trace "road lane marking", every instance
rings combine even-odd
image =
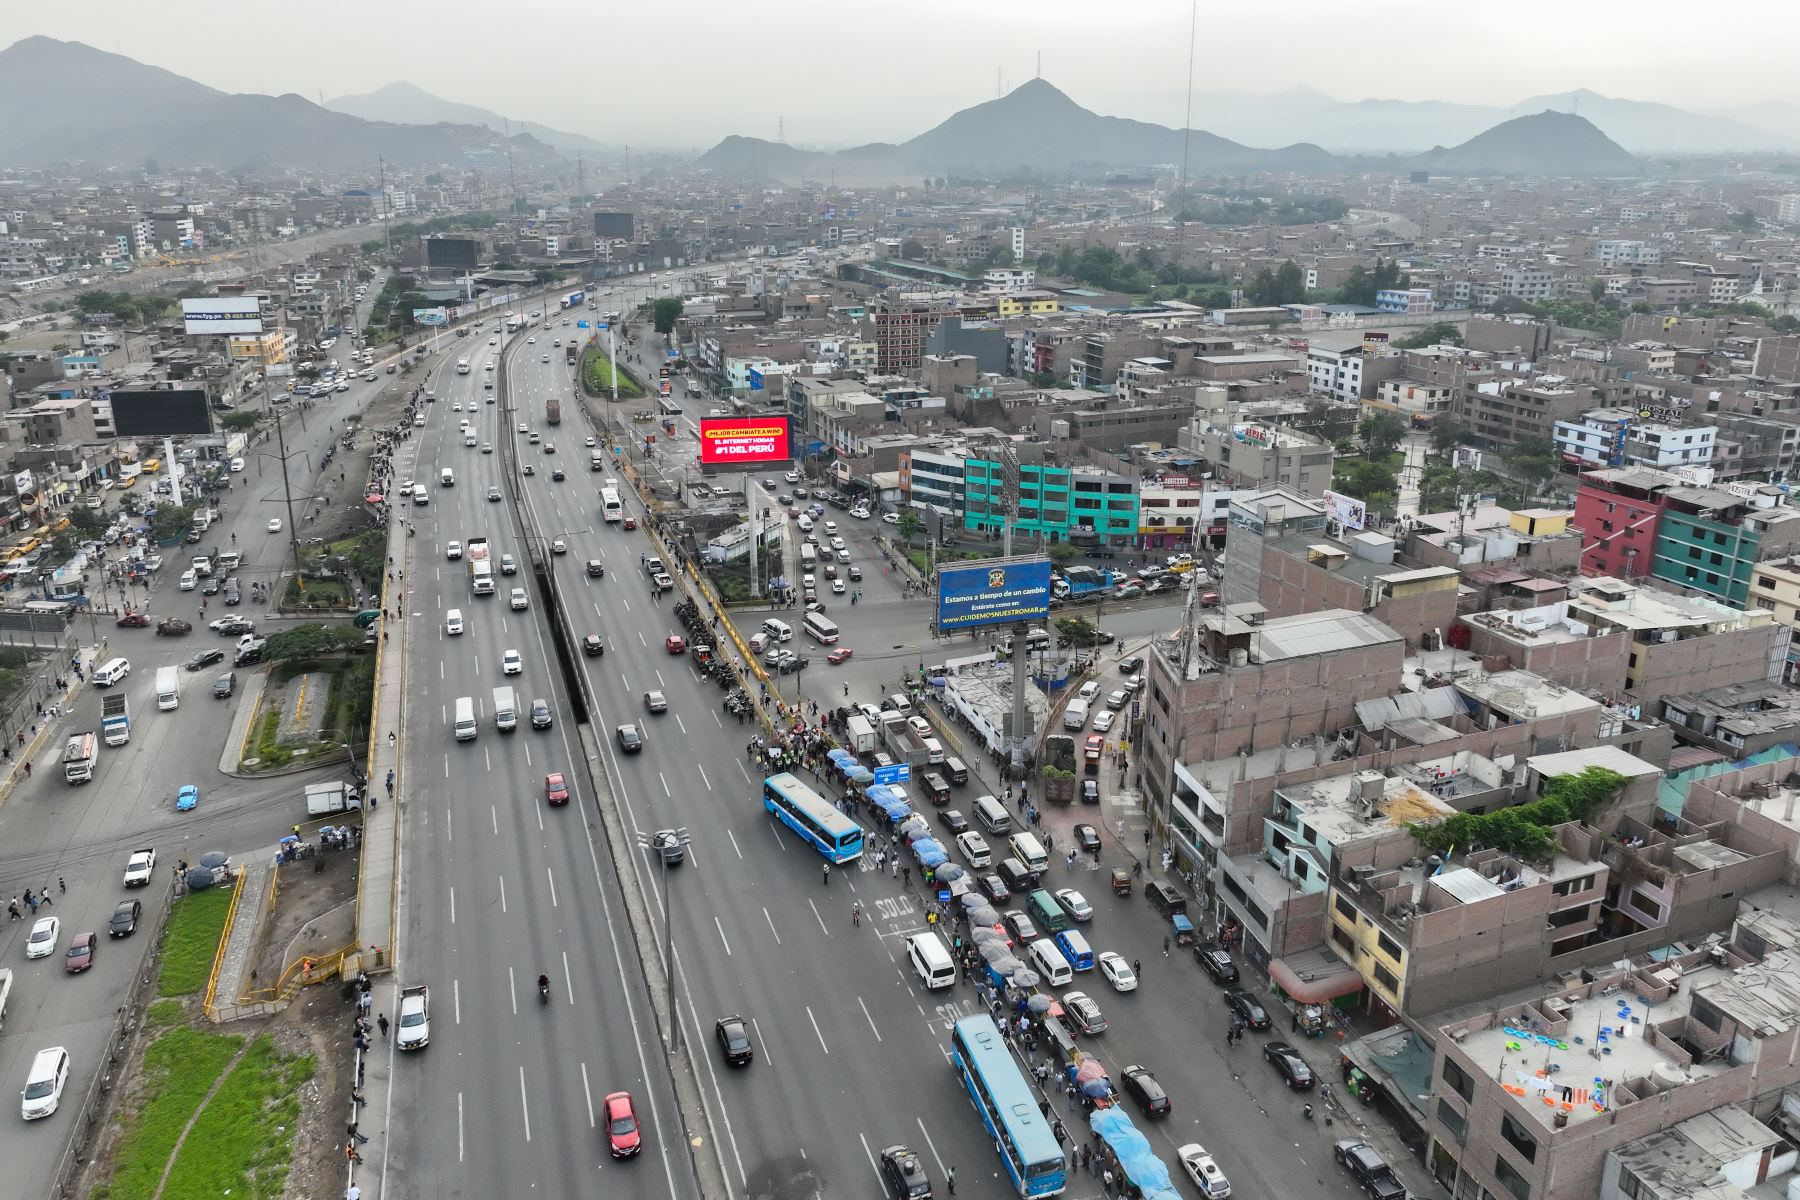
[[[507,905],[504,874],[499,877],[499,897],[503,913],[508,912]]]
[[[464,1130],[464,1102],[463,1093],[459,1091],[457,1098],[457,1123],[458,1145],[458,1159],[459,1163],[466,1161]]]
[[[772,920],[772,916],[765,905],[763,911],[767,922],[777,945],[781,945],[781,940],[778,932]]]
[[[531,1133],[528,1106],[528,1096],[523,1065],[519,1069],[519,1077],[521,1096],[521,1113],[524,1125],[525,1140],[529,1142],[531,1138]]]
[[[449,921],[453,926],[456,922],[456,899],[454,885],[449,890]]]
[[[491,821],[494,835],[498,837],[497,809],[497,805],[490,805]]]
[[[597,1126],[594,1107],[592,1103],[591,1090],[588,1077],[587,1067],[585,1061],[581,1063],[581,1072],[584,1095],[591,1129]]]
[[[744,856],[740,846],[736,842],[734,833],[728,827],[727,833],[732,845],[741,861]]]
[[[659,770],[658,777],[666,796],[672,799],[672,794],[666,781],[662,773]]]
[[[685,726],[679,713],[676,716],[676,721],[683,735],[687,737],[687,732]]]
[[[547,880],[550,892],[550,901],[553,907],[558,907],[557,895],[553,870],[550,866],[546,865],[546,872]]]
[[[831,936],[814,901],[809,899],[808,904],[822,932],[827,937]]]
[[[882,1190],[887,1190],[887,1181],[882,1176],[875,1156],[872,1151],[865,1135],[859,1131],[859,1137],[866,1156],[876,1177],[878,1187]]]
[[[572,975],[569,962],[568,953],[565,949],[562,953],[563,968],[565,977],[565,986],[568,993],[570,1005],[574,1005],[575,999],[573,993]]]
[[[460,1025],[460,987],[459,980],[453,978],[452,985],[453,1007],[453,1024]]]
[[[531,751],[530,742],[525,742],[525,752],[528,766],[532,765]]]
[[[704,767],[696,763],[697,767],[709,791],[713,789],[711,783],[704,770]]]
[[[766,822],[766,827],[770,833],[772,839],[776,841],[778,847],[786,853],[787,847],[780,835],[779,828],[773,820]]]
[[[728,956],[732,956],[732,953],[729,941],[726,936],[719,918],[715,915],[715,925]]]
[[[862,998],[858,996],[858,1003],[864,1014],[865,1018],[879,1043],[883,1040],[879,1030],[872,1018]]]
[[[658,668],[653,671],[657,679],[659,688],[666,689],[667,685]]]
[[[922,1117],[916,1117],[922,1135],[939,1167],[940,1174],[948,1174],[948,1169],[936,1147],[934,1142],[924,1124]]]
[[[823,1051],[828,1055],[830,1053],[829,1048],[824,1039],[822,1033],[810,1006],[805,1006],[807,1014]]]
[[[516,985],[516,976],[513,968],[508,966],[509,984],[509,994],[512,1010],[515,1017],[518,1015],[518,1007]]]

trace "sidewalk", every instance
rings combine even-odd
[[[384,638],[377,648],[374,715],[369,735],[366,800],[363,816],[363,843],[356,906],[357,953],[346,960],[344,969],[347,976],[361,970],[374,974],[392,969],[398,882],[397,873],[399,827],[398,808],[408,783],[397,741],[403,725],[410,622],[402,615],[398,620],[382,622],[386,631],[398,625],[398,637]],[[398,572],[408,567],[406,527],[398,520],[389,523],[387,550]],[[388,592],[398,592],[406,585],[384,583],[379,605],[385,610],[393,606]],[[391,771],[395,782],[393,790],[386,785]]]
[[[73,678],[65,681],[67,685],[62,692],[46,699],[62,709],[62,717],[41,719],[32,726],[23,743],[14,744],[12,761],[6,764],[4,778],[0,780],[0,804],[4,803],[21,780],[27,778],[26,763],[35,771],[39,768],[52,770],[61,763],[61,720],[69,714],[75,697],[86,685],[87,677],[97,657],[97,652],[91,648],[77,651],[77,663],[71,664]],[[54,752],[47,762],[36,761],[48,742]]]
[[[236,886],[240,889],[235,916],[221,960],[213,995],[214,1004],[235,1005],[241,999],[254,945],[262,923],[261,919],[273,874],[271,866],[280,848],[270,845],[252,852],[242,858]]]

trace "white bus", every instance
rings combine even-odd
[[[803,621],[803,627],[806,633],[822,644],[829,645],[836,643],[839,638],[839,629],[836,623],[820,612],[813,611],[807,613]]]
[[[623,515],[622,502],[616,481],[610,479],[600,488],[600,499],[603,518],[608,523],[621,522]]]

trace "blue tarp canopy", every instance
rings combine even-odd
[[[933,868],[947,861],[948,857],[940,843],[930,838],[921,838],[912,843],[913,853],[923,867]]]
[[[1116,1155],[1127,1178],[1139,1189],[1144,1200],[1182,1200],[1175,1188],[1166,1165],[1157,1157],[1144,1135],[1137,1130],[1123,1110],[1114,1105],[1093,1111],[1089,1118],[1090,1128],[1109,1145]]]

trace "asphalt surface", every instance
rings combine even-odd
[[[301,814],[300,788],[311,777],[243,780],[221,774],[216,768],[231,724],[228,704],[210,697],[211,683],[230,663],[180,673],[183,687],[178,708],[159,712],[153,694],[156,671],[211,646],[230,652],[232,639],[214,634],[200,623],[199,593],[177,591],[177,578],[194,552],[213,545],[242,552],[246,602],[235,609],[212,597],[205,620],[236,612],[258,621],[264,610],[248,602],[249,579],[273,579],[287,563],[287,535],[266,529],[281,493],[279,463],[253,455],[226,500],[226,512],[198,546],[168,547],[148,598],[150,612],[193,620],[196,630],[185,638],[158,638],[152,629],[119,629],[109,617],[78,616],[71,630],[87,647],[100,638],[101,654],[128,657],[133,671],[119,687],[129,698],[133,732],[126,746],[102,746],[93,783],[72,786],[64,781],[59,758],[68,735],[100,728],[101,691],[85,685],[42,744],[29,779],[21,780],[0,808],[0,900],[49,886],[63,927],[55,956],[25,961],[24,944],[31,922],[0,919],[0,964],[14,969],[14,983],[0,1030],[0,1079],[19,1088],[37,1050],[58,1044],[70,1050],[73,1070],[58,1113],[36,1122],[0,1119],[0,1146],[16,1196],[45,1196],[76,1121],[79,1104],[96,1074],[119,1008],[151,942],[145,934],[109,940],[106,925],[116,904],[130,895],[150,906],[162,904],[174,864],[214,849],[238,856],[273,844]],[[308,464],[318,464],[344,414],[358,409],[394,378],[382,374],[287,418],[285,429],[297,495],[310,492]],[[132,849],[156,847],[160,874],[152,887],[126,892],[121,873]],[[71,977],[63,972],[63,953],[74,933],[97,931],[102,940],[90,971]],[[189,782],[201,789],[198,809],[178,814],[173,809],[176,790]]]
[[[685,826],[691,837],[688,863],[670,871],[665,909],[657,866],[640,852],[627,879],[615,881],[583,773],[572,770],[573,805],[550,810],[542,798],[543,774],[579,763],[535,583],[502,577],[495,597],[470,596],[462,564],[443,559],[443,543],[479,535],[525,562],[509,503],[485,500],[503,459],[461,445],[451,404],[481,397],[481,369],[441,387],[410,474],[429,481],[447,464],[457,480],[412,514],[419,525],[406,607],[414,666],[407,728],[409,769],[418,773],[407,836],[406,955],[433,989],[438,1024],[395,1147],[405,1191],[486,1194],[619,1181],[594,1118],[603,1092],[631,1090],[646,1134],[642,1159],[619,1166],[638,1193],[692,1194],[679,1138],[697,1136],[736,1192],[759,1198],[875,1194],[877,1153],[897,1141],[918,1148],[934,1178],[953,1165],[963,1194],[1003,1195],[994,1152],[944,1064],[949,1025],[978,1007],[971,988],[926,993],[905,966],[902,939],[927,927],[923,897],[866,861],[823,882],[817,857],[764,815],[744,748],[750,732],[721,710],[721,692],[663,644],[679,628],[668,596],[656,602],[635,556],[652,549],[646,535],[601,522],[584,438],[553,324],[513,358],[512,415],[478,402],[479,442],[510,438],[537,473],[521,482],[544,537],[565,539],[568,552],[551,560],[574,627],[605,639],[605,657],[578,659],[600,707],[592,714],[630,833]],[[1120,996],[1095,975],[1079,978],[1114,1026],[1085,1046],[1117,1073],[1128,1062],[1150,1066],[1175,1098],[1170,1120],[1140,1123],[1168,1163],[1188,1140],[1211,1147],[1242,1195],[1353,1195],[1329,1158],[1331,1128],[1309,1123],[1253,1045],[1226,1049],[1227,1012],[1190,957],[1162,958],[1163,924],[1139,897],[1113,898],[1097,875],[1060,866],[1051,883],[1082,888],[1097,909],[1089,940],[1144,962],[1144,987]],[[865,602],[830,606],[856,656],[846,668],[828,668],[818,646],[799,686],[823,703],[874,699],[907,667],[942,656],[923,635],[928,606],[904,599],[867,544],[876,526],[832,513],[865,574]],[[647,896],[659,923],[672,918],[683,1035],[698,1040],[707,1127],[680,1129],[620,909],[619,885]],[[555,728],[502,735],[492,729],[490,689],[504,682],[557,707]],[[758,1058],[750,1068],[726,1068],[712,1043],[714,1019],[733,1012],[751,1022]],[[1104,623],[1132,640],[1173,627],[1174,608],[1109,615]],[[452,741],[450,707],[463,694],[475,698],[484,725],[474,743]],[[644,729],[643,753],[620,755],[612,730],[628,720]],[[555,1001],[541,1010],[529,993],[539,970],[554,980]],[[523,676],[502,679],[499,657],[515,647],[526,661]],[[461,609],[469,632],[452,639],[441,632],[446,609]],[[1314,1042],[1305,1047],[1325,1079],[1335,1075],[1333,1058]],[[545,426],[543,402],[564,396],[564,424]],[[533,590],[528,613],[506,607],[512,585]],[[642,693],[664,691],[670,711],[647,714]],[[1052,814],[1047,825],[1061,832],[1092,810]],[[956,794],[959,808],[993,785],[976,779]],[[516,430],[519,421],[557,445],[554,456]],[[1098,1195],[1098,1180],[1076,1176],[1070,1195]],[[1106,865],[1130,861],[1109,834]],[[588,558],[607,564],[602,580],[585,575]]]

